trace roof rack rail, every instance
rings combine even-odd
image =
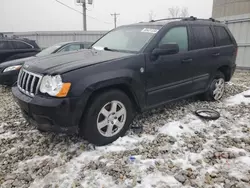
[[[206,19],[202,19],[192,16],[191,16],[187,18],[182,19],[185,21],[197,21],[195,20],[200,21],[209,21],[216,22],[220,22],[220,21],[213,18]]]
[[[151,20],[150,22],[156,22],[161,21],[174,20],[178,20],[178,19],[182,20],[187,18],[189,17],[177,17],[175,18],[168,18],[155,20]]]
[[[220,22],[220,21],[213,19],[215,18],[204,19],[200,19],[196,17],[192,16],[188,17],[183,17],[169,18],[154,20],[149,21],[152,22],[164,21],[171,20],[176,20],[191,21],[197,21],[195,20],[199,21],[197,20],[203,21],[201,20],[205,21]]]

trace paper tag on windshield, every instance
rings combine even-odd
[[[158,32],[160,30],[157,29],[145,28],[140,32],[150,33],[154,33],[154,34]]]

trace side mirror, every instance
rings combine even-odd
[[[152,53],[155,56],[168,55],[173,54],[177,54],[179,52],[179,48],[178,44],[174,43],[168,43],[170,44],[165,44],[161,45],[157,48],[154,49]]]

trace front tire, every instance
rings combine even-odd
[[[225,91],[225,76],[222,72],[218,71],[215,75],[208,89],[208,90],[204,95],[204,99],[208,101],[216,101],[220,100],[223,96]]]
[[[109,90],[99,94],[92,98],[91,102],[86,109],[86,113],[81,124],[80,130],[80,134],[87,140],[92,143],[99,146],[106,145],[116,140],[120,137],[124,136],[130,125],[133,119],[134,115],[134,111],[133,106],[131,101],[126,94],[119,90]]]

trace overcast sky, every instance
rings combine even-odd
[[[190,15],[205,18],[211,17],[212,11],[212,0],[138,0],[94,0],[94,5],[88,5],[87,18],[88,23],[87,24],[88,30],[108,30],[113,28],[113,19],[110,14],[114,12],[121,13],[116,24],[120,25],[149,20],[149,15],[150,11],[153,11],[155,15],[155,19],[160,18],[165,18],[169,16],[168,8],[175,6],[183,7],[187,7]],[[53,0],[0,0],[0,32],[39,31],[73,30],[82,30],[82,15],[67,8]],[[75,0],[58,0],[80,11],[82,11],[80,7],[75,4]]]

